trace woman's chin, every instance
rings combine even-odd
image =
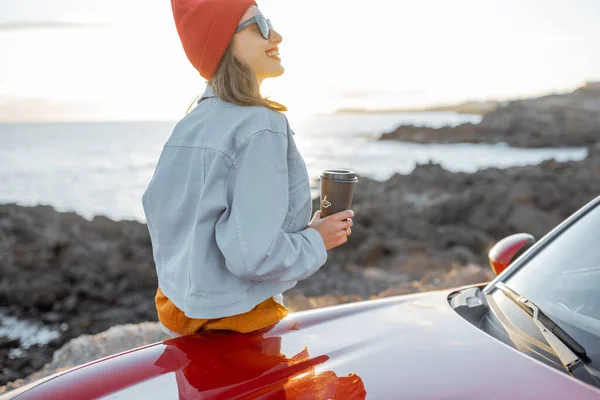
[[[264,77],[264,79],[275,78],[281,76],[285,71],[285,70],[282,66],[280,69],[276,70],[271,70],[267,73],[263,75]]]
[[[276,77],[280,76],[285,72],[285,68],[281,65],[279,65],[278,68],[274,69],[270,75],[272,77]]]
[[[263,81],[264,79],[275,78],[281,76],[285,71],[284,67],[280,65],[277,65],[279,66],[269,68],[268,70],[263,70],[265,71],[261,74]]]

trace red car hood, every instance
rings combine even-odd
[[[243,398],[288,399],[312,398],[320,399],[461,398],[555,398],[564,397],[582,399],[600,398],[600,391],[517,351],[481,331],[460,317],[448,304],[447,297],[453,291],[445,290],[362,302],[290,314],[287,318],[272,328],[249,334],[218,332],[193,335],[165,341],[102,359],[56,375],[20,394],[19,399],[38,398],[50,399],[81,398],[178,398],[210,398],[233,399]]]

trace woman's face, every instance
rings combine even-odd
[[[282,36],[272,28],[271,35],[269,40],[264,39],[257,24],[255,23],[234,34],[233,41],[233,54],[237,59],[251,68],[255,74],[260,85],[264,79],[269,78],[277,77],[283,74],[284,70],[279,56],[270,56],[266,53],[278,49],[278,45],[282,40]],[[251,6],[242,17],[238,24],[242,23],[256,15],[262,15],[257,6]]]

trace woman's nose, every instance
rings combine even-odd
[[[270,39],[272,43],[277,44],[281,43],[283,39],[281,35],[276,31],[273,28],[271,31],[271,37]]]

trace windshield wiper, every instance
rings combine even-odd
[[[582,359],[587,359],[586,351],[577,341],[562,329],[536,306],[534,303],[519,294],[502,282],[498,282],[495,287],[502,291],[505,295],[530,315],[533,317],[533,321],[540,330],[545,339],[555,352],[563,365],[569,373],[573,374],[574,370],[583,365]]]

